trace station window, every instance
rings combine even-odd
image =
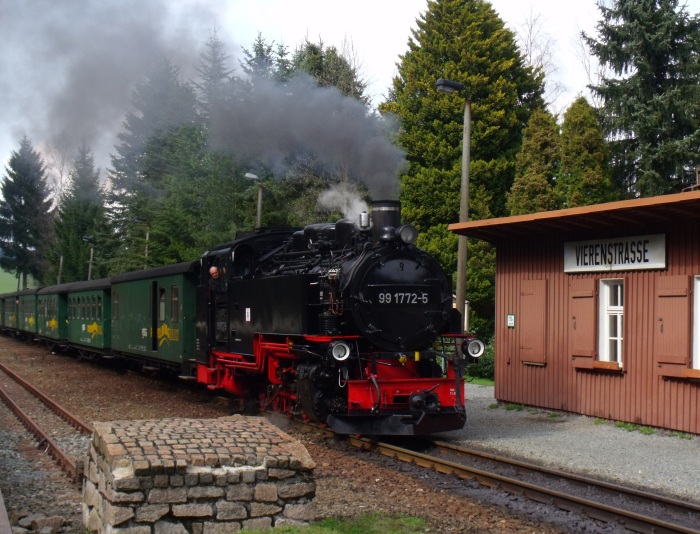
[[[620,279],[600,280],[599,303],[599,357],[600,361],[616,362],[622,364],[623,351],[624,313],[624,281]]]
[[[171,286],[171,322],[178,322],[179,318],[179,290],[178,286]]]
[[[693,338],[692,369],[700,369],[700,276],[695,276],[693,280],[693,305],[694,309],[693,330]]]

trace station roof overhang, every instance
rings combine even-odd
[[[685,221],[698,220],[700,216],[700,190],[675,194],[614,202],[538,213],[450,224],[447,229],[457,234],[494,243],[539,236],[567,234],[579,234],[613,230],[633,226],[660,224],[676,221],[681,224]]]

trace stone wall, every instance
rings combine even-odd
[[[202,534],[226,533],[248,528],[264,528],[292,524],[304,524],[315,519],[313,503],[316,487],[313,477],[314,464],[304,446],[263,418],[236,416],[208,420],[174,419],[95,423],[89,453],[85,467],[83,518],[85,528],[98,533],[149,534],[189,533]]]

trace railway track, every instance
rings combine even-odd
[[[86,424],[4,365],[0,363],[0,397],[15,415],[38,440],[39,448],[43,448],[76,483],[82,479],[83,459],[92,429]],[[51,428],[51,435],[44,429]]]
[[[524,496],[529,499],[587,515],[593,519],[621,525],[632,531],[648,533],[676,533],[699,534],[700,506],[623,486],[463,448],[444,442],[431,442],[426,453],[362,437],[350,436],[348,442],[358,448],[371,451],[441,473],[453,475],[463,479],[475,479],[481,484]],[[0,395],[17,416],[76,482],[81,476],[82,461],[76,461],[85,451],[91,428],[0,363]],[[43,431],[41,427],[52,428],[52,437]],[[307,423],[294,422],[301,425],[312,426]]]
[[[622,526],[629,531],[652,534],[671,533],[700,534],[700,505],[554,469],[464,448],[446,442],[427,440],[422,442],[424,452],[359,436],[347,436],[347,442],[360,449],[374,452],[444,474],[453,475],[461,479],[477,480],[482,485],[500,489],[539,502],[583,515],[595,520]],[[314,424],[293,420],[291,424],[314,428],[324,433],[333,434],[330,430]],[[265,413],[273,421],[279,414]],[[289,424],[289,420],[284,418],[285,424]]]
[[[645,533],[673,533],[700,534],[700,505],[666,497],[603,481],[459,447],[445,442],[433,442],[429,454],[362,437],[348,437],[349,441],[356,447],[377,452],[389,457],[464,479],[474,479],[487,486],[497,488],[570,511],[580,513],[597,520],[621,525],[631,531]]]

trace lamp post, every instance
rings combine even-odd
[[[463,124],[463,136],[460,197],[460,205],[459,222],[467,222],[469,213],[470,146],[471,128],[471,103],[470,96],[464,84],[440,78],[436,81],[436,90],[443,92],[450,93],[466,91]],[[465,313],[466,291],[466,269],[468,253],[467,246],[467,237],[459,234],[458,241],[458,252],[456,294],[456,306],[462,317],[462,328],[469,324]]]
[[[263,190],[263,186],[261,182],[258,182],[257,210],[256,219],[256,229],[262,228],[262,208]],[[252,173],[246,173],[245,178],[253,180],[261,180],[258,176]]]

